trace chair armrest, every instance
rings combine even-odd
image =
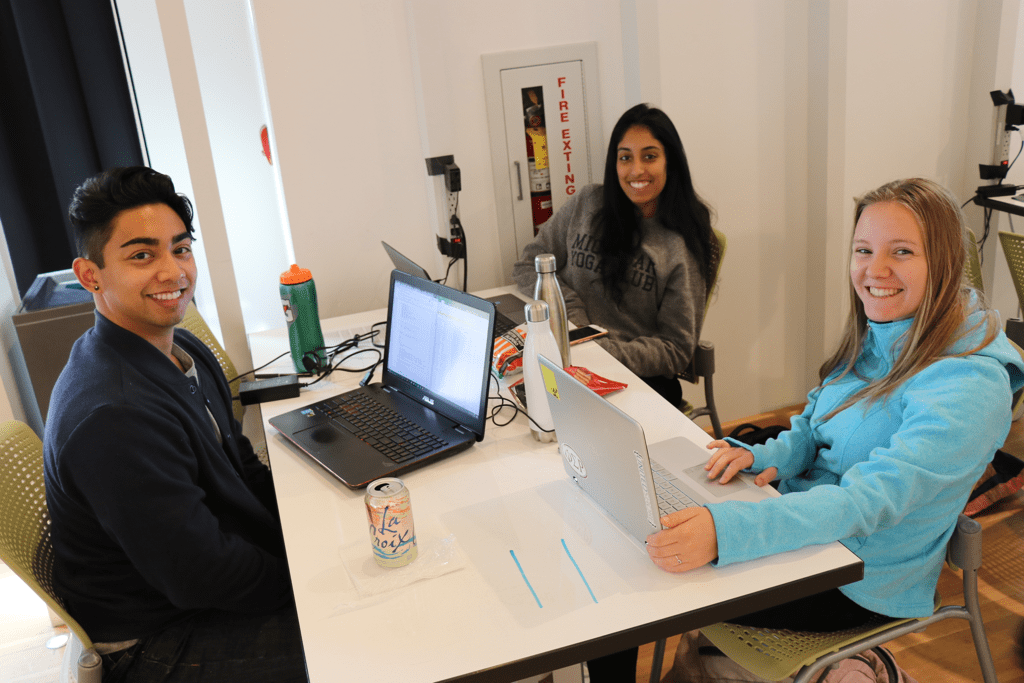
[[[712,376],[715,370],[714,349],[714,345],[711,341],[700,340],[695,348],[689,364],[685,370],[678,374],[678,378],[693,384],[697,384],[700,379]]]
[[[982,528],[979,522],[960,513],[947,550],[947,559],[950,564],[962,570],[975,571],[981,567],[982,561]]]

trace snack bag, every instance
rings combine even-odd
[[[569,374],[577,380],[599,395],[603,396],[626,388],[628,384],[607,379],[596,374],[581,366],[570,366],[564,369]]]
[[[626,383],[610,380],[595,374],[583,367],[577,366],[568,366],[565,371],[597,394],[603,396],[628,387]],[[521,409],[528,409],[522,378],[508,385],[509,391]]]
[[[522,358],[527,332],[525,323],[508,331],[496,340],[494,344],[492,360],[492,369],[500,380],[522,371]]]

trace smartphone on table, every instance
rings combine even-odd
[[[588,325],[583,327],[579,327],[568,332],[569,342],[571,346],[607,335],[607,330],[596,325]]]

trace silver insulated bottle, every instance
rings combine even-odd
[[[568,324],[565,303],[560,287],[555,274],[556,268],[556,257],[552,254],[541,254],[535,257],[535,268],[538,274],[534,292],[534,299],[547,303],[550,315],[550,328],[560,351],[562,367],[567,367],[571,365],[570,347],[568,337]]]

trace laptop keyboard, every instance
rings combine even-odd
[[[320,408],[338,424],[396,463],[402,463],[423,455],[439,450],[448,445],[445,441],[439,438],[363,393],[344,394],[322,402]]]
[[[690,507],[695,507],[699,505],[694,501],[675,483],[678,479],[658,464],[652,461],[651,466],[654,478],[655,490],[658,501],[660,514],[665,515]]]
[[[496,312],[494,334],[495,338],[499,337],[509,330],[518,326],[513,320],[500,312]]]

